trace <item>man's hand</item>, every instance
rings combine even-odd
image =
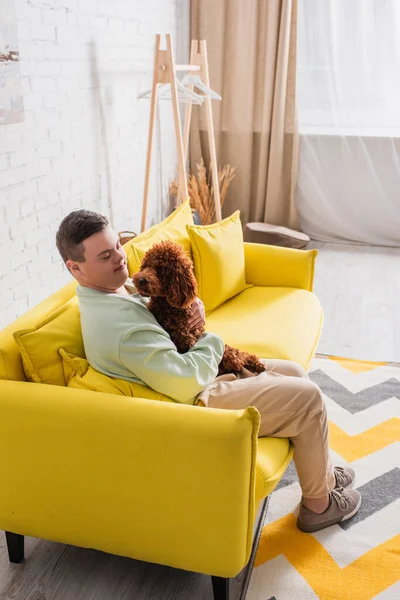
[[[197,297],[193,302],[191,306],[191,315],[189,319],[189,325],[194,328],[199,328],[204,326],[205,322],[205,311],[203,302]]]

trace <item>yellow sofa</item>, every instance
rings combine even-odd
[[[239,411],[225,411],[27,382],[13,332],[34,325],[76,295],[74,281],[0,331],[0,479],[2,486],[0,497],[0,528],[6,531],[10,559],[16,563],[23,559],[23,536],[33,536],[212,575],[215,598],[229,598],[229,578],[235,578],[248,563],[251,555],[256,514],[283,474],[293,455],[288,439],[258,438],[259,414],[255,408]],[[221,335],[226,342],[264,357],[294,359],[307,368],[314,354],[321,330],[322,310],[312,290],[316,251],[303,251],[245,243],[246,281],[254,285],[215,310],[207,318],[207,328]]]

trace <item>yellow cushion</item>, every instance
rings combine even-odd
[[[89,365],[87,359],[79,357],[67,352],[62,347],[59,351],[61,357],[65,380],[68,387],[115,394],[132,397],[173,402],[171,398],[157,392],[146,386],[132,382],[117,378],[113,378],[101,373]]]
[[[311,292],[294,288],[262,287],[255,286],[248,289],[215,310],[206,320],[206,329],[221,336],[225,343],[246,351],[252,352],[263,358],[273,358],[293,360],[307,368],[314,354],[322,325],[322,311],[318,298]]]
[[[147,250],[155,243],[165,240],[171,240],[181,245],[191,259],[191,247],[190,240],[186,227],[193,224],[192,213],[189,200],[182,204],[170,215],[166,219],[143,232],[124,246],[127,254],[128,266],[129,273],[131,274],[139,270],[140,264]]]
[[[187,226],[191,242],[195,274],[199,288],[199,295],[205,305],[206,311],[208,313],[247,288],[245,277],[245,268],[243,234],[240,219],[240,211],[236,211],[233,215],[217,223],[205,226]]]
[[[21,354],[25,373],[27,379],[36,383],[54,384],[64,386],[65,384],[62,361],[58,351],[61,347],[78,356],[85,357],[81,331],[80,316],[77,298],[75,297],[64,305],[37,323],[37,325],[28,329],[15,331],[13,335]]]
[[[40,321],[62,306],[74,296],[77,284],[76,280],[74,280],[50,296],[45,300],[22,315],[0,332],[0,379],[6,379],[18,381],[26,381],[26,377],[23,367],[21,354],[13,336],[14,331],[31,328]]]

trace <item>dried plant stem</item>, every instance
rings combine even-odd
[[[211,168],[207,171],[202,158],[201,162],[196,164],[197,170],[197,176],[192,174],[188,174],[188,190],[192,208],[198,211],[202,225],[209,224],[215,221],[215,210],[213,188],[211,181]],[[218,176],[220,192],[220,201],[222,206],[225,200],[228,188],[235,175],[235,168],[230,165],[226,165],[219,169]],[[170,194],[177,197],[178,189],[178,184],[176,179],[170,184]]]

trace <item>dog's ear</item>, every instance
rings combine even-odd
[[[197,295],[197,284],[191,269],[190,271],[182,265],[179,265],[173,272],[168,282],[164,285],[164,289],[167,302],[172,306],[176,308],[185,308],[191,305]]]
[[[197,284],[193,271],[193,264],[184,251],[179,245],[171,242],[164,242],[164,246],[168,246],[168,263],[163,284],[166,299],[169,304],[176,308],[187,308],[195,299],[198,291]]]

